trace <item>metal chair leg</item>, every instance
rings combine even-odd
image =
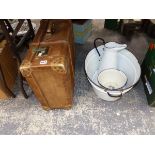
[[[27,19],[27,20],[29,27],[32,39],[33,39],[35,35],[32,24],[30,19]]]
[[[21,73],[19,73],[20,86],[21,91],[23,95],[27,100],[28,96],[24,88],[23,83],[23,75],[22,77]]]
[[[27,100],[28,96],[24,88],[23,83],[23,77],[19,70],[18,69],[18,73],[20,85],[20,89],[23,95]],[[18,67],[19,68],[21,63],[21,59],[17,59]]]

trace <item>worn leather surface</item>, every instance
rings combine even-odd
[[[40,27],[37,33],[23,62],[20,68],[22,74],[26,79],[33,91],[36,96],[41,103],[44,109],[65,108],[70,108],[72,104],[73,93],[74,85],[74,55],[73,34],[72,29],[72,24],[70,20],[42,20]],[[41,48],[45,48],[48,52],[40,57],[36,51]],[[54,22],[54,29],[52,33],[52,25]]]
[[[11,51],[10,46],[9,48],[8,44],[3,44],[3,48],[1,45],[0,60],[0,64],[2,72],[3,72],[6,83],[9,89],[12,89],[15,83],[15,82],[17,75],[17,62],[15,58],[13,57],[13,53]],[[10,93],[7,90],[4,83],[4,79],[2,77],[2,73],[0,73],[0,99],[5,99],[9,97],[10,97]]]

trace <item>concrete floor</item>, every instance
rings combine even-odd
[[[127,41],[123,36],[118,33],[109,30],[103,29],[103,20],[98,20],[93,22],[94,26],[92,34],[89,38],[85,45],[76,45],[76,57],[75,80],[75,85],[74,102],[72,110],[60,110],[44,111],[35,97],[31,90],[27,86],[27,91],[30,96],[28,99],[24,99],[20,92],[19,93],[18,83],[15,88],[15,92],[18,96],[14,99],[0,101],[0,134],[155,134],[155,109],[148,106],[142,83],[141,81],[130,91],[126,94],[119,100],[114,102],[107,102],[100,99],[96,96],[84,73],[84,63],[85,57],[89,51],[93,48],[93,40],[97,37],[103,37],[106,42],[111,41],[115,41],[127,44],[132,53],[137,57],[141,64],[147,50],[148,44],[148,38],[143,34],[135,34],[131,41]]]

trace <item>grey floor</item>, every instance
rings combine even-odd
[[[103,22],[97,21],[94,25],[92,34],[89,38],[85,45],[76,45],[76,57],[75,80],[75,85],[74,102],[72,110],[60,110],[44,111],[30,89],[27,87],[28,94],[30,95],[29,99],[24,99],[20,92],[18,86],[18,82],[15,88],[15,92],[18,96],[14,99],[0,101],[0,134],[155,134],[155,109],[148,106],[142,83],[141,81],[130,91],[126,94],[119,100],[114,102],[107,102],[100,99],[94,93],[92,88],[86,78],[84,72],[84,60],[86,55],[93,47],[93,40],[97,37],[103,37],[107,41],[115,41],[123,43],[127,43],[128,47],[141,63],[144,57],[147,50],[148,44],[149,39],[143,34],[135,34],[131,41],[126,40],[123,36],[116,32],[111,31],[107,30],[102,27]]]

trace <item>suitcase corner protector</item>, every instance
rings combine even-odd
[[[27,77],[31,75],[31,70],[30,66],[31,68],[31,63],[26,61],[24,62],[23,62],[19,68],[20,71],[24,77]]]

